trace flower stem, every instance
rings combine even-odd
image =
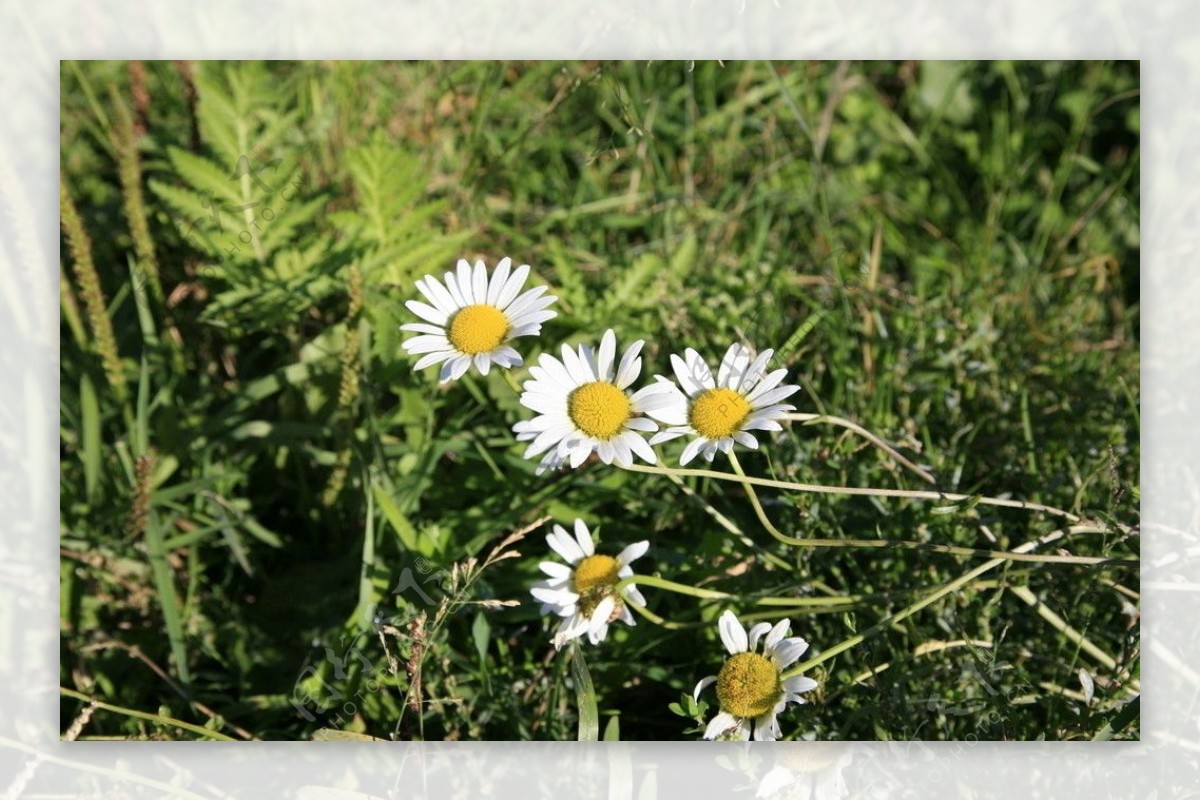
[[[632,584],[652,587],[707,600],[743,599],[741,595],[715,590],[710,590],[675,582],[655,576],[635,574],[620,580],[613,588],[619,593]],[[763,606],[806,606],[851,605],[863,600],[866,596],[840,596],[835,595],[819,597],[770,596],[745,599],[752,604]]]
[[[808,425],[822,423],[827,423],[845,428],[861,436],[875,446],[886,453],[894,460],[912,471],[927,483],[935,483],[934,477],[928,472],[906,458],[885,441],[854,422],[837,416],[821,414],[793,413],[783,415],[784,419],[802,423]]]
[[[657,467],[632,463],[623,468],[642,473],[710,478],[758,486],[813,493],[884,497],[892,497],[953,502],[968,502],[975,504],[1039,511],[1061,517],[1071,522],[1079,522],[1081,518],[1064,510],[1034,502],[934,491],[887,489],[809,484],[751,477],[741,477],[713,470]]]
[[[1084,566],[1106,565],[1119,566],[1137,566],[1137,560],[1057,554],[1031,554],[1018,551],[1008,551],[899,540],[869,539],[801,539],[788,537],[770,522],[752,486],[766,482],[746,475],[735,455],[732,451],[729,455],[737,477],[731,477],[726,474],[715,474],[743,483],[759,521],[776,540],[788,545],[808,547],[856,547],[895,550],[915,550],[981,558],[995,558],[1044,564],[1068,564]],[[715,471],[694,471],[665,468],[644,468],[638,464],[626,469],[665,474],[678,484],[677,474],[702,473],[708,474]],[[1076,526],[1072,533],[1104,533],[1106,529],[1094,526]],[[770,482],[775,486],[784,482]]]
[[[773,525],[764,510],[753,487],[750,483],[744,483],[744,487],[750,499],[755,512],[759,520],[771,536],[785,544],[802,545],[804,541],[786,536]],[[728,454],[731,464],[736,474],[745,480],[747,477],[734,451],[730,450]]]
[[[599,739],[599,722],[596,695],[579,640],[573,640],[570,657],[571,671],[574,680],[578,710],[578,740],[593,742]]]
[[[783,673],[782,678],[786,679],[800,674],[863,642],[870,637],[913,615],[931,604],[962,587],[981,575],[1009,561],[1007,558],[995,558],[974,568],[958,578],[942,586],[910,605],[883,619],[864,631],[856,634],[816,656]],[[1069,529],[1059,529],[1035,540],[1023,544],[1015,550],[1019,553],[1027,553],[1041,546],[1061,538],[1071,533],[1077,533],[1073,527]]]
[[[512,374],[510,370],[505,369],[502,372],[508,385],[518,396],[522,394],[523,390]]]

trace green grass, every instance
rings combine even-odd
[[[61,159],[64,193],[61,374],[62,731],[89,709],[78,737],[311,739],[321,728],[408,739],[696,738],[684,693],[722,665],[715,620],[728,607],[745,620],[789,618],[815,659],[860,633],[862,640],[806,670],[821,686],[780,718],[785,737],[827,739],[1136,739],[1139,662],[1139,74],[1134,62],[916,63],[75,63],[61,70]],[[824,542],[802,548],[773,539],[738,482],[627,472],[600,464],[539,478],[510,429],[530,415],[499,372],[438,387],[434,368],[415,375],[400,345],[416,278],[449,270],[460,256],[494,263],[509,254],[556,294],[559,315],[520,348],[527,364],[564,342],[594,342],[611,326],[622,343],[645,338],[643,382],[688,346],[715,360],[733,340],[773,349],[795,383],[797,411],[852,420],[928,471],[941,491],[1030,501],[1069,511],[1094,527],[1036,552],[1112,562],[997,561],[962,551],[1011,551],[1062,526],[1054,515],[992,505],[758,490],[764,513],[783,536]],[[648,538],[652,549],[634,566],[663,580],[643,588],[653,620],[615,628],[574,667],[530,596],[549,523],[585,519],[609,551]],[[739,458],[749,475],[809,484],[919,490],[931,485],[853,432],[821,421],[794,425]],[[578,669],[590,674],[598,718],[579,720]],[[849,541],[884,540],[946,547],[871,547]],[[679,444],[657,450],[674,467]]]

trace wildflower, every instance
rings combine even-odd
[[[721,362],[715,382],[708,366],[694,349],[686,349],[683,359],[672,353],[671,362],[679,385],[660,375],[656,379],[668,388],[670,403],[659,406],[649,412],[651,417],[670,426],[654,435],[650,441],[652,445],[685,435],[696,437],[683,449],[679,463],[684,466],[702,452],[710,463],[718,450],[729,454],[735,442],[755,450],[758,445],[756,438],[748,432],[755,430],[780,431],[778,420],[795,406],[777,403],[798,390],[798,385],[780,385],[787,372],[783,367],[764,376],[766,366],[775,351],[768,349],[754,358],[750,349],[736,343],[730,346]]]
[[[507,368],[522,364],[522,356],[506,342],[519,337],[539,334],[542,323],[557,315],[545,309],[557,299],[545,294],[547,287],[539,286],[518,295],[529,273],[530,265],[521,265],[510,272],[511,258],[505,257],[500,261],[490,279],[483,260],[476,261],[473,270],[466,260],[459,259],[456,273],[445,272],[444,283],[429,275],[415,284],[430,304],[412,300],[406,302],[407,308],[427,322],[403,324],[401,330],[419,333],[401,344],[409,354],[424,354],[414,365],[415,371],[442,362],[439,382],[459,379],[473,363],[481,374],[487,375],[492,364]]]
[[[605,464],[631,465],[634,454],[650,464],[656,463],[656,455],[643,437],[643,432],[656,432],[658,426],[646,416],[669,400],[665,384],[654,384],[630,394],[628,388],[640,374],[642,361],[638,355],[644,343],[639,339],[627,349],[615,370],[616,337],[610,328],[602,337],[598,352],[586,345],[580,345],[577,351],[563,344],[561,361],[547,354],[542,354],[537,365],[530,368],[531,379],[525,383],[521,403],[538,414],[534,419],[518,422],[513,428],[519,441],[531,441],[525,453],[526,459],[545,453],[537,472],[558,468],[567,463],[573,468],[579,467],[594,451]]]
[[[542,603],[542,614],[551,612],[563,618],[552,640],[556,648],[586,633],[591,643],[596,645],[606,638],[609,624],[619,619],[631,626],[636,624],[624,601],[644,606],[646,600],[632,583],[618,593],[614,586],[621,580],[634,574],[629,564],[645,554],[649,547],[648,541],[642,541],[628,546],[615,557],[596,553],[593,541],[585,523],[577,518],[574,525],[574,538],[561,526],[556,524],[547,538],[548,545],[568,563],[542,562],[539,568],[550,577],[537,583],[530,593]]]
[[[757,623],[747,632],[731,611],[725,611],[719,619],[718,627],[722,641],[731,655],[725,662],[718,675],[704,678],[695,686],[694,695],[697,699],[702,690],[715,682],[720,711],[709,723],[704,734],[705,739],[750,739],[752,727],[754,740],[776,741],[781,733],[776,716],[790,703],[805,704],[801,693],[814,689],[818,684],[810,678],[799,676],[783,679],[782,672],[802,655],[809,646],[801,637],[784,637],[790,627],[790,620],[784,619],[773,626],[764,622]],[[758,654],[758,643],[765,633],[763,652]]]

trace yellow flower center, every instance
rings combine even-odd
[[[782,696],[783,690],[779,669],[768,659],[760,654],[744,652],[731,656],[725,663],[718,675],[716,690],[721,709],[739,718],[756,718],[772,710]]]
[[[448,327],[448,338],[452,345],[464,354],[473,355],[489,352],[496,349],[503,341],[509,329],[508,319],[498,308],[487,304],[475,304],[463,308],[454,314]]]
[[[749,403],[738,393],[728,388],[707,389],[693,401],[689,414],[689,421],[694,429],[703,436],[713,439],[731,436],[747,417],[750,411]]]
[[[776,764],[782,764],[796,773],[815,773],[830,765],[844,753],[844,743],[816,742],[805,742],[802,747],[782,749],[777,756]]]
[[[568,398],[568,414],[573,423],[583,432],[597,439],[607,440],[619,432],[632,415],[632,409],[628,396],[613,384],[607,381],[595,381],[581,386],[571,392]]]
[[[598,586],[611,586],[618,581],[619,564],[615,558],[605,555],[594,555],[586,557],[578,563],[573,574],[573,581],[574,589],[577,593],[582,594]]]

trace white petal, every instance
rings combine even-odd
[[[632,562],[646,554],[649,548],[649,541],[641,541],[632,544],[623,549],[617,557],[618,564],[623,567],[627,566]]]
[[[765,370],[766,365],[774,352],[771,348],[761,352],[755,360],[750,364],[746,368],[741,377],[739,384],[734,389],[741,392],[747,392],[761,378]]]
[[[638,414],[644,413],[649,414],[660,409],[669,408],[678,405],[677,392],[672,385],[661,383],[656,383],[642,388],[635,392],[629,397],[632,411]]]
[[[752,652],[756,651],[757,645],[763,634],[771,629],[771,624],[764,622],[760,622],[753,625],[748,632],[748,650]]]
[[[743,431],[733,431],[732,438],[745,447],[752,449],[757,449],[758,445],[757,439],[752,435]]]
[[[732,611],[726,610],[719,618],[718,625],[720,636],[726,648],[731,655],[747,651],[748,643],[747,634],[744,628]]]
[[[786,376],[787,368],[780,368],[768,374],[759,382],[754,387],[746,396],[746,400],[752,404],[758,397],[776,387],[782,380]]]
[[[632,417],[624,425],[626,430],[645,432],[658,432],[658,426],[653,421],[643,417]]]
[[[590,455],[593,449],[593,444],[587,441],[582,441],[571,449],[569,457],[571,469],[576,469],[584,463]]]
[[[673,426],[688,426],[688,403],[687,398],[672,382],[669,392],[665,393],[665,397],[656,398],[652,409],[645,410],[645,414],[662,423]]]
[[[779,734],[779,729],[775,711],[772,710],[755,719],[754,732],[754,740],[759,741],[777,741]]]
[[[504,310],[504,314],[511,319],[519,317],[528,312],[540,310],[553,303],[557,299],[552,296],[542,297],[548,288],[544,286],[537,286],[523,293]]]
[[[771,629],[765,641],[765,649],[770,650],[774,650],[784,638],[790,626],[790,620],[785,618],[777,622]]]
[[[474,363],[477,369],[481,374],[486,376],[489,373],[491,364],[491,358],[489,353],[479,353],[474,356]]]
[[[590,623],[593,631],[595,631],[603,627],[606,631],[608,618],[610,617],[615,609],[615,599],[610,595],[601,600],[591,615]],[[602,634],[599,639],[603,638]]]
[[[652,436],[649,441],[649,445],[655,445],[672,440],[681,436],[692,434],[693,432],[690,428],[684,427],[676,427],[659,431]]]
[[[473,279],[473,272],[471,267],[465,259],[460,259],[457,264],[457,283],[462,294],[468,305],[475,305],[481,301],[474,296]]]
[[[539,568],[548,575],[556,579],[569,579],[573,571],[567,566],[557,562],[544,561],[539,563]]]
[[[488,290],[488,275],[486,266],[483,260],[477,260],[475,264],[474,271],[472,278],[472,289],[476,304],[483,304],[487,302]]]
[[[720,736],[730,729],[744,725],[743,721],[726,712],[721,711],[711,720],[705,730],[704,739],[712,740]]]
[[[446,287],[456,304],[457,308],[464,308],[471,304],[459,286],[456,276],[453,272],[447,272],[444,276],[444,282]],[[465,264],[465,260],[460,260],[460,264]]]
[[[612,370],[615,357],[616,338],[612,329],[608,329],[602,337],[597,358],[597,380],[611,381],[613,377]]]
[[[751,406],[756,409],[763,408],[776,403],[790,396],[801,388],[796,385],[785,385],[764,393],[751,402]]]
[[[444,326],[437,326],[426,323],[408,323],[400,326],[400,331],[410,331],[424,334],[439,335],[445,336],[446,330]]]
[[[775,664],[782,669],[787,667],[796,661],[807,650],[808,645],[803,639],[797,638],[789,638],[777,646],[772,652],[770,657]]]
[[[547,536],[547,541],[550,547],[572,565],[576,564],[588,554],[561,526],[555,524],[551,534]]]
[[[415,363],[413,367],[414,371],[418,371],[432,365],[446,360],[455,357],[455,353],[450,350],[445,352],[438,352],[430,353],[424,356]]]
[[[782,431],[782,426],[776,421],[766,418],[756,418],[752,415],[743,422],[741,427],[743,431],[753,430]]]
[[[471,363],[471,356],[462,355],[448,363],[451,367],[451,380],[456,380],[462,377],[468,369]]]
[[[789,693],[796,694],[810,691],[818,687],[818,683],[811,678],[804,676],[796,676],[784,681],[784,690]]]
[[[583,520],[577,518],[574,524],[574,528],[575,538],[579,546],[585,555],[590,556],[595,554],[594,543],[587,525]]]
[[[445,325],[448,319],[448,315],[432,306],[415,300],[409,300],[404,303],[410,311],[431,323],[438,325]]]
[[[671,355],[670,360],[679,385],[686,394],[693,397],[710,387],[712,380],[711,372],[695,351],[689,348],[685,353],[687,361],[674,354]]]
[[[623,356],[618,368],[615,383],[621,389],[625,389],[640,375],[641,361],[638,356],[644,344],[644,340],[638,340],[628,347]]]
[[[403,349],[410,354],[455,350],[444,336],[431,334],[423,334],[405,340],[402,344]]]
[[[601,440],[597,446],[597,453],[600,459],[606,464],[612,464],[616,455],[612,442],[607,440]]]
[[[576,387],[596,380],[585,360],[565,343],[562,347],[562,357],[563,364],[571,378],[571,386]]]
[[[557,312],[549,310],[534,310],[530,309],[509,320],[513,333],[509,337],[527,335],[532,331],[536,331],[540,329],[541,324],[557,316]],[[554,298],[545,299],[552,303]],[[525,333],[517,334],[518,330]]]
[[[720,362],[717,378],[717,385],[724,387],[729,386],[729,380],[732,368],[736,360],[743,350],[743,346],[739,343],[735,343],[730,345]]]
[[[455,302],[454,299],[444,286],[435,278],[431,275],[426,275],[424,281],[424,287],[423,292],[433,303],[441,308],[448,313],[452,313],[460,308]],[[421,288],[420,283],[418,283],[418,288]]]
[[[492,353],[493,360],[502,367],[511,367],[520,366],[523,362],[522,356],[512,347],[506,345],[502,345]]]
[[[497,301],[495,305],[502,310],[506,310],[508,306],[518,294],[523,286],[530,271],[530,265],[524,264],[517,267],[512,273],[498,295]]]
[[[634,453],[644,461],[650,464],[657,464],[657,456],[653,450],[639,434],[631,432],[620,435],[622,442],[626,444]]]
[[[626,466],[632,464],[633,458],[633,453],[631,447],[624,437],[619,436],[611,439],[611,444],[615,452],[614,457],[614,462],[620,466]]]
[[[689,443],[684,449],[680,457],[680,465],[685,466],[699,454],[708,441],[706,438],[698,437]]]
[[[490,279],[487,292],[486,301],[490,305],[499,307],[497,301],[503,288],[510,274],[511,266],[511,258],[505,257],[500,260]]]
[[[700,693],[706,688],[717,681],[717,676],[709,676],[704,678],[698,682],[694,689],[693,698],[698,700]]]
[[[569,591],[555,590],[542,587],[533,587],[530,591],[531,595],[537,600],[545,604],[547,604],[559,609],[570,607],[578,596]]]

